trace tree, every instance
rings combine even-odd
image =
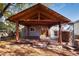
[[[11,4],[11,3],[9,3],[5,6],[5,4],[0,4],[0,19],[3,16],[4,13]],[[5,6],[5,7],[4,7]]]
[[[6,30],[6,25],[2,22],[0,22],[0,30]]]
[[[9,4],[5,3],[7,4],[4,3],[0,4],[0,12],[1,10],[0,15],[0,19],[3,15],[5,19],[6,19],[11,16],[29,7],[32,6],[32,3],[27,3],[29,4],[23,3],[7,3]],[[5,30],[11,31],[15,31],[15,24],[6,20],[4,20],[6,21],[1,23],[0,21],[0,30],[7,29]],[[2,20],[2,19],[1,18],[1,20]]]

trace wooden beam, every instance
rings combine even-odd
[[[31,12],[27,14],[25,12],[25,14],[18,17],[19,16],[16,16],[9,19],[15,20],[26,19],[26,20],[30,18],[37,13],[37,10],[34,11],[36,12]]]
[[[38,12],[38,20],[40,20],[40,12]]]
[[[19,42],[20,41],[19,38],[19,22],[17,20],[16,25],[16,41]]]
[[[27,38],[29,38],[29,26],[27,26]]]
[[[9,19],[18,19],[19,18],[20,19],[20,17],[23,17],[24,15],[32,14],[33,12],[35,13],[37,11],[38,6],[33,7],[26,9],[12,16]],[[35,11],[35,12],[34,12]],[[17,16],[16,16],[17,15]]]
[[[44,15],[50,19],[54,20],[52,19],[57,20],[59,19],[54,16],[52,16],[52,15],[42,11],[39,12],[43,15]]]
[[[20,19],[19,21],[31,22],[39,22],[37,21],[41,22],[43,21],[44,22],[59,22],[59,20],[56,20],[52,19],[54,20],[50,19],[42,19],[38,18],[41,20],[35,19],[26,19],[28,20],[24,19]]]
[[[70,22],[70,20],[62,15],[58,13],[53,10],[51,10],[51,9],[46,7],[45,9],[45,6],[41,6],[40,12],[41,11],[45,13],[50,14],[50,16],[52,16],[58,19],[60,19],[60,21],[66,21]]]
[[[48,22],[40,21],[42,22],[38,22],[26,21],[28,22],[24,21],[19,21],[20,24],[23,25],[27,26],[34,25],[34,26],[39,25],[43,25],[44,27],[44,25],[48,26],[57,25],[59,23],[55,22],[53,22],[49,21],[51,22],[46,21]]]

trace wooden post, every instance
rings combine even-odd
[[[70,24],[73,26],[73,33],[72,37],[73,35],[72,39],[73,37],[72,41],[72,45],[74,46],[74,41],[75,37],[74,32],[74,23]]]
[[[59,25],[59,37],[58,41],[61,46],[62,44],[62,27],[60,22]]]
[[[16,41],[19,42],[20,41],[19,38],[19,22],[17,20],[16,25]]]
[[[29,26],[27,26],[27,38],[29,38]]]
[[[27,26],[24,27],[24,31],[25,35],[24,33],[24,39],[28,38],[27,37]]]

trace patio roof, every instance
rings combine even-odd
[[[29,25],[55,25],[61,23],[61,24],[65,23],[69,23],[71,21],[69,19],[56,12],[55,11],[50,9],[44,5],[43,5],[39,3],[29,8],[14,15],[8,18],[9,21],[16,22],[18,21],[20,25],[21,24],[26,26]]]

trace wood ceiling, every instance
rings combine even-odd
[[[13,22],[17,22],[18,20],[19,24],[26,25],[55,25],[59,23],[67,23],[71,21],[67,18],[54,11],[43,5],[39,3],[25,10],[14,15],[7,19]]]

